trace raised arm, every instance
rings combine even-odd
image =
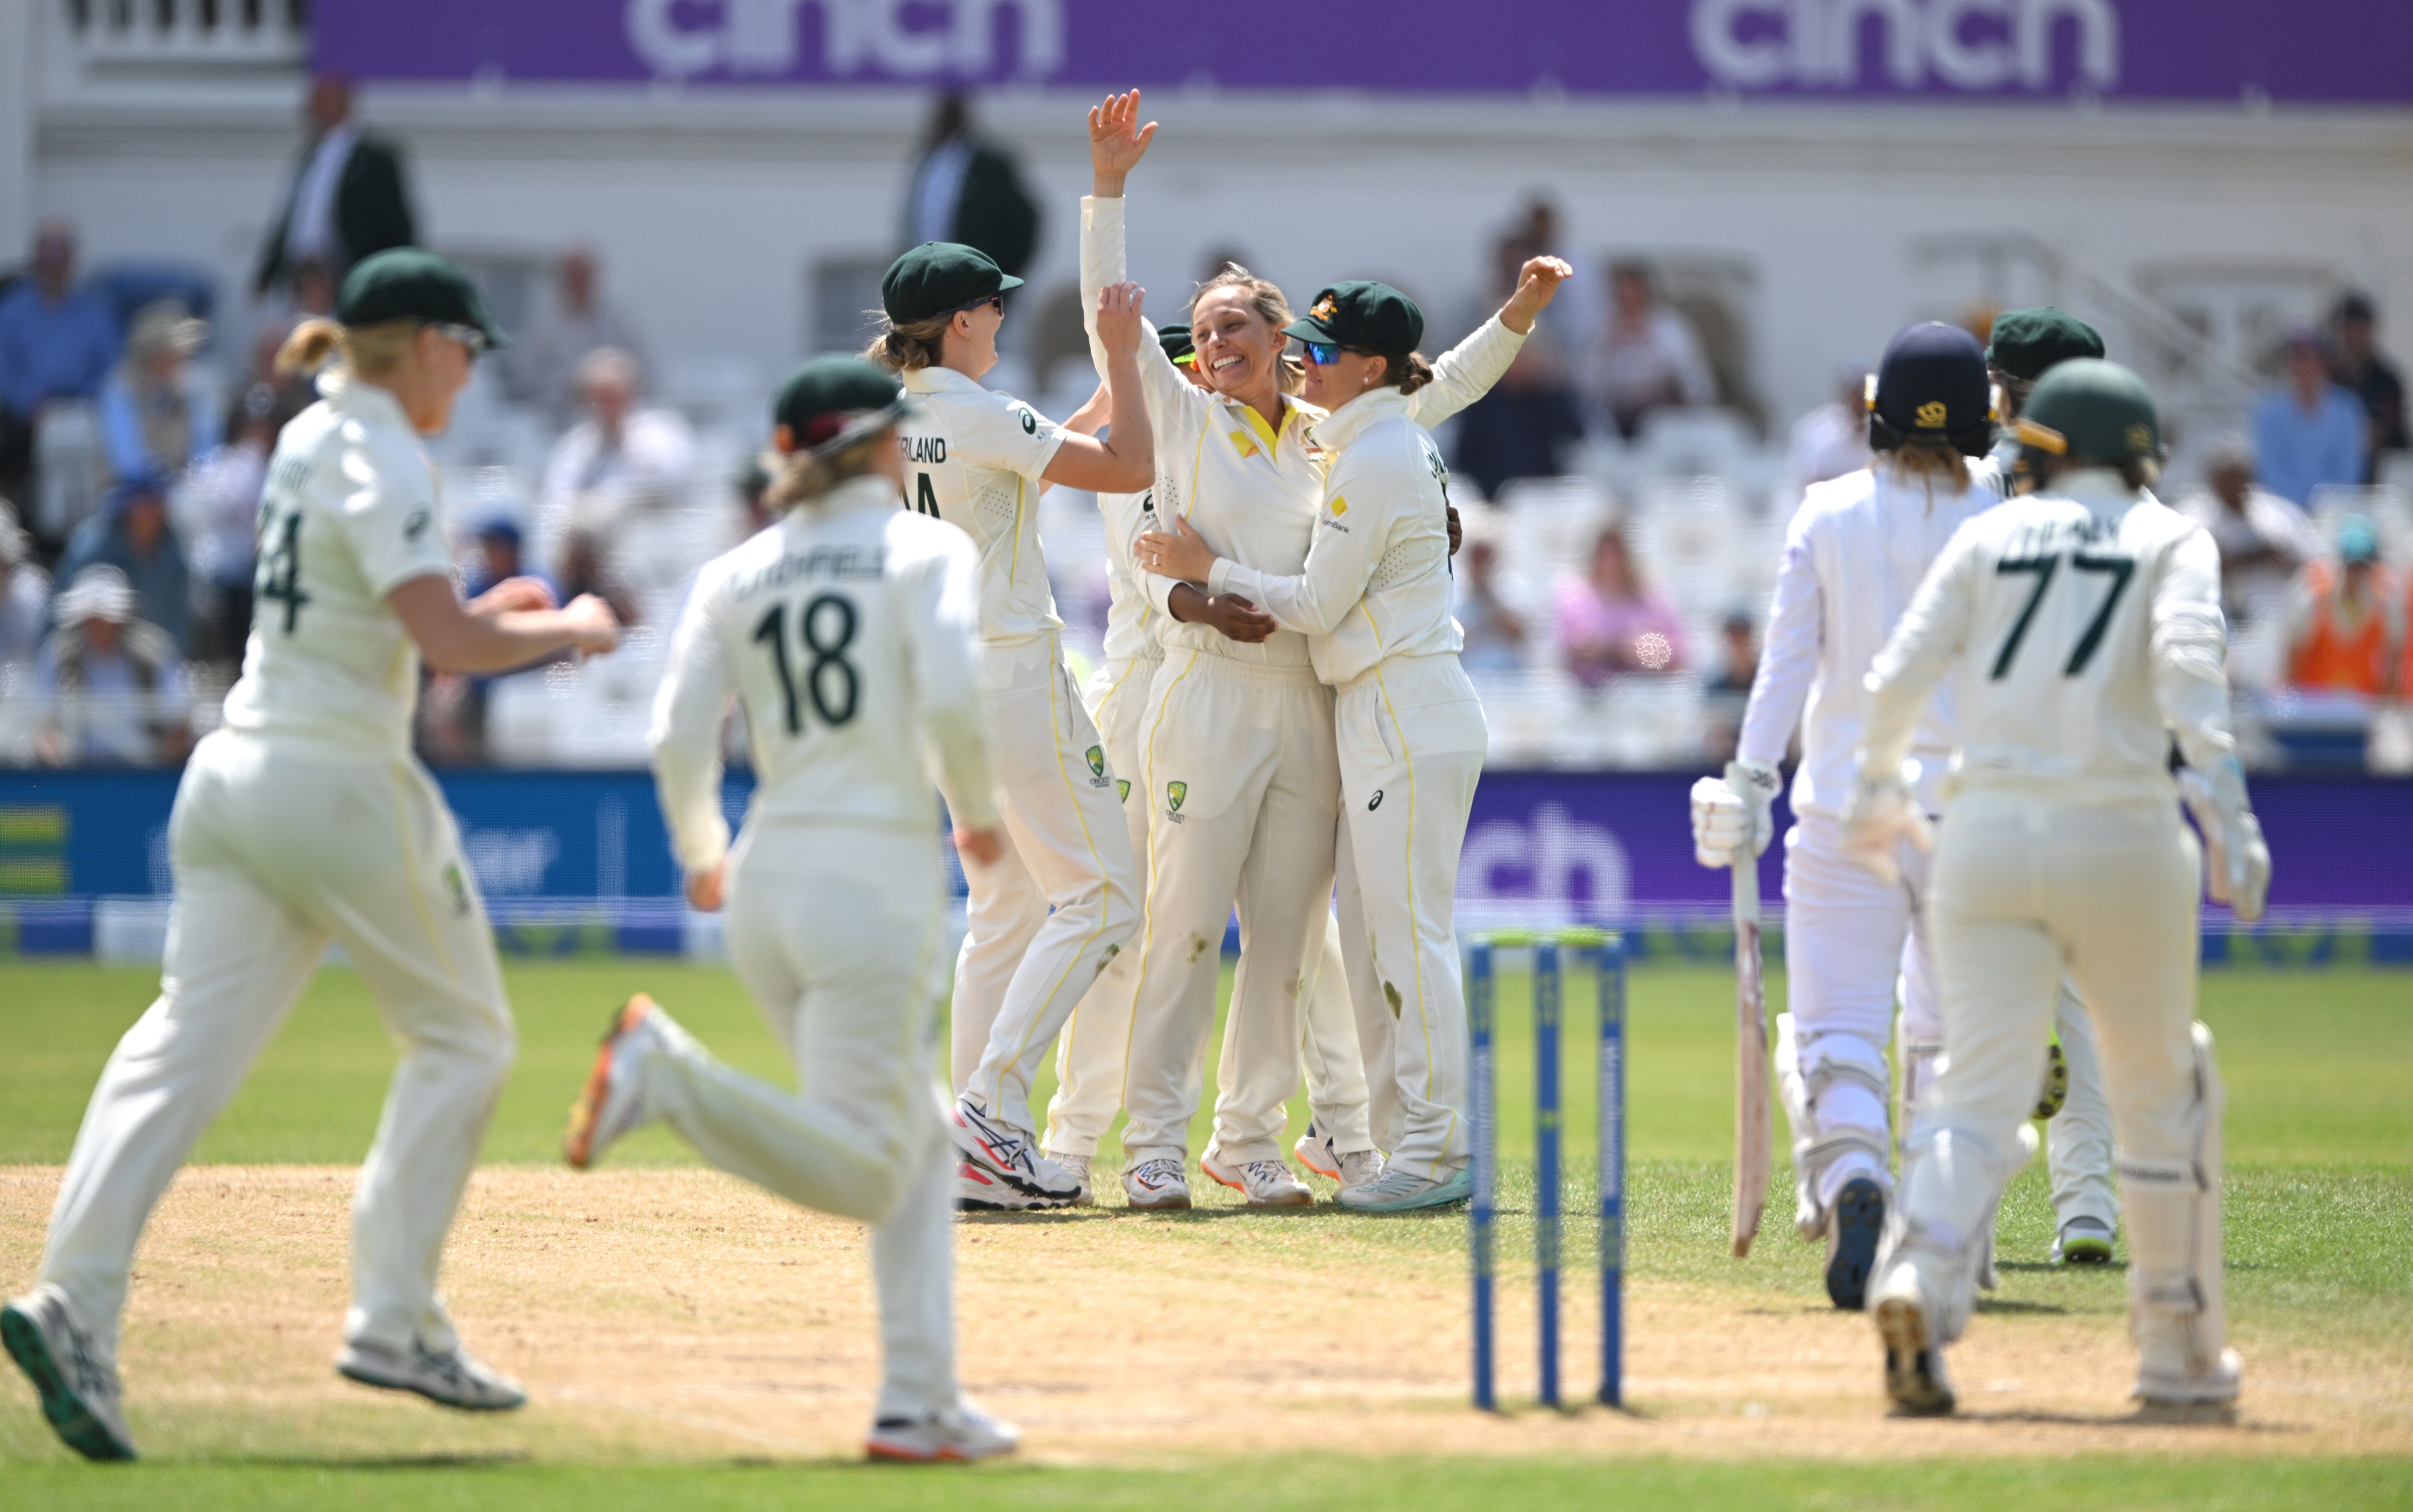
[[[1148,409],[1139,374],[1138,334],[1146,331],[1143,290],[1126,281],[1100,289],[1089,315],[1103,341],[1106,362],[1104,376],[1109,393],[1108,428],[1103,437],[1067,431],[1043,473],[1044,481],[1096,492],[1132,492],[1147,488],[1154,477],[1154,445]],[[1162,361],[1162,351],[1152,341],[1147,344]]]
[[[1110,97],[1088,112],[1093,174],[1093,193],[1082,200],[1080,267],[1081,289],[1093,361],[1102,377],[1109,377],[1109,353],[1093,315],[1100,290],[1127,278],[1124,189],[1128,174],[1144,156],[1157,124],[1137,125],[1139,91]],[[1203,415],[1211,400],[1171,363],[1145,325],[1137,333],[1139,371],[1146,397],[1161,431],[1176,422],[1176,416]]]
[[[1517,290],[1497,314],[1435,362],[1433,381],[1410,397],[1410,417],[1429,429],[1473,403],[1498,382],[1519,353],[1542,309],[1551,302],[1561,282],[1573,274],[1571,266],[1559,258],[1542,257],[1525,262]]]

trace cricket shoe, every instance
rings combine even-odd
[[[466,1411],[493,1412],[518,1409],[526,1401],[526,1389],[457,1346],[444,1353],[432,1352],[415,1338],[405,1350],[364,1341],[349,1342],[336,1360],[336,1371],[347,1379],[371,1386],[416,1393],[438,1404]]]
[[[1956,1404],[1940,1347],[1935,1342],[1932,1314],[1922,1293],[1916,1269],[1907,1263],[1896,1264],[1880,1286],[1873,1309],[1885,1350],[1885,1386],[1902,1414],[1911,1416],[1941,1416],[1952,1413]]]
[[[2159,1352],[2149,1348],[2142,1352],[2133,1398],[2152,1407],[2192,1407],[2223,1406],[2236,1401],[2242,1386],[2242,1357],[2234,1348],[2224,1349],[2211,1368],[2197,1371],[2163,1367],[2153,1357]]]
[[[1343,1180],[1340,1155],[1334,1147],[1330,1136],[1319,1131],[1311,1119],[1306,1131],[1294,1146],[1294,1155],[1303,1166],[1316,1175],[1336,1182]]]
[[[1394,1212],[1445,1206],[1469,1200],[1474,1192],[1471,1167],[1464,1167],[1440,1179],[1420,1178],[1401,1169],[1386,1169],[1379,1178],[1366,1185],[1342,1187],[1339,1199],[1345,1208],[1363,1212]]]
[[[970,1462],[1011,1454],[1019,1446],[1019,1429],[966,1403],[925,1417],[895,1416],[879,1418],[866,1442],[866,1457],[874,1461],[913,1463]]]
[[[1192,1206],[1192,1199],[1180,1161],[1162,1157],[1146,1160],[1121,1175],[1129,1207],[1141,1209],[1189,1209]]]
[[[659,1030],[667,1017],[649,996],[640,993],[631,996],[614,1015],[601,1040],[591,1073],[572,1106],[563,1144],[565,1160],[574,1169],[590,1169],[607,1148],[647,1119],[643,1094],[647,1059],[659,1047]]]
[[[1312,1206],[1312,1192],[1296,1178],[1283,1163],[1278,1160],[1251,1161],[1235,1165],[1221,1159],[1218,1151],[1211,1148],[1201,1158],[1201,1169],[1206,1176],[1222,1185],[1243,1193],[1251,1208],[1293,1208]]]
[[[137,1455],[122,1414],[122,1388],[114,1368],[99,1359],[88,1337],[69,1314],[64,1291],[46,1283],[0,1310],[0,1341],[37,1390],[45,1418],[67,1445],[93,1460],[134,1460]]]
[[[2062,1225],[2050,1255],[2050,1263],[2072,1265],[2106,1265],[2112,1259],[2114,1235],[2110,1226],[2094,1218],[2077,1217]]]
[[[1858,1177],[1846,1181],[1837,1193],[1827,1226],[1828,1247],[1825,1282],[1831,1301],[1838,1310],[1858,1312],[1865,1310],[1867,1289],[1886,1219],[1886,1195],[1881,1186],[1868,1177]]]
[[[1020,1193],[1059,1206],[1074,1202],[1084,1190],[1084,1183],[1039,1152],[1036,1140],[1029,1133],[992,1118],[965,1099],[958,1099],[948,1119],[949,1134],[966,1162],[979,1166]]]
[[[955,1206],[957,1211],[988,1212],[1012,1212],[1040,1210],[1057,1206],[1043,1199],[1031,1197],[1007,1185],[994,1174],[968,1161],[959,1161],[955,1179]]]
[[[1380,1150],[1370,1149],[1348,1152],[1340,1156],[1340,1181],[1343,1191],[1369,1186],[1383,1179],[1386,1170],[1385,1159]]]
[[[1093,1157],[1089,1155],[1061,1154],[1043,1150],[1044,1157],[1080,1182],[1080,1193],[1068,1205],[1074,1207],[1095,1207],[1096,1202],[1092,1173]]]

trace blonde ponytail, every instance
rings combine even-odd
[[[410,319],[388,321],[355,329],[322,317],[303,319],[284,341],[274,359],[274,369],[280,376],[313,375],[325,366],[331,356],[337,358],[346,369],[367,378],[389,374],[405,361],[423,322]]]
[[[952,323],[952,313],[900,324],[892,321],[882,313],[875,312],[881,324],[881,332],[861,355],[866,360],[896,372],[906,373],[940,365],[943,357],[942,339]]]
[[[807,449],[765,458],[765,466],[773,477],[763,495],[764,507],[780,512],[817,500],[842,483],[869,471],[881,447],[896,445],[894,426],[889,426],[832,455],[819,456]]]

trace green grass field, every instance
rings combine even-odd
[[[99,1472],[66,1460],[31,1413],[31,1394],[10,1371],[0,1401],[0,1507],[608,1506],[688,1507],[1139,1505],[1176,1497],[1203,1507],[1580,1505],[1614,1497],[1644,1506],[2036,1507],[2413,1506],[2413,1466],[2399,1432],[2370,1457],[2095,1455],[1833,1462],[1787,1459],[1231,1458],[1168,1470],[1025,1465],[982,1470],[976,1479],[789,1463],[653,1466],[470,1455],[468,1463],[348,1461],[299,1442],[269,1459],[166,1460]],[[2413,1109],[2402,1089],[2413,1057],[2413,976],[2366,971],[2211,975],[2202,998],[2230,1090],[2228,1239],[2232,1330],[2248,1353],[2319,1346],[2369,1353],[2401,1375],[2413,1328]],[[1631,1270],[1636,1277],[1754,1291],[1795,1304],[1820,1297],[1817,1253],[1790,1239],[1784,1172],[1760,1250],[1746,1267],[1724,1258],[1731,1080],[1731,979],[1716,971],[1645,967],[1633,974],[1630,1042]],[[718,970],[644,960],[515,966],[511,976],[522,1050],[486,1149],[492,1163],[552,1162],[563,1116],[609,1006],[638,986],[654,992],[727,1060],[769,1076],[787,1075],[767,1032],[734,980]],[[207,1164],[351,1164],[367,1148],[392,1057],[366,997],[348,972],[324,972],[194,1157]],[[0,964],[0,1165],[62,1163],[99,1064],[156,988],[152,975],[72,965]],[[2040,1164],[2021,1175],[2005,1207],[2005,1284],[1991,1310],[2087,1315],[2116,1331],[2126,1290],[2119,1271],[2060,1271],[2040,1264],[2052,1224]],[[1522,986],[1512,978],[1503,989],[1503,1266],[1517,1270],[1530,1246],[1531,1058]],[[1573,1211],[1588,1193],[1590,994],[1569,984],[1566,1079]],[[1461,1248],[1463,1223],[1446,1220],[1379,1228],[1374,1242],[1422,1254]],[[692,1164],[672,1135],[646,1130],[614,1153],[616,1164]],[[1225,1243],[1293,1244],[1280,1219],[1236,1215],[1214,1228]],[[1570,1222],[1571,1275],[1590,1251],[1587,1224]]]

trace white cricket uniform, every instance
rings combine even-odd
[[[408,749],[420,657],[386,596],[404,582],[452,573],[437,473],[399,404],[387,390],[331,374],[319,382],[324,397],[285,427],[272,460],[259,516],[257,612],[241,678],[225,702],[225,726],[198,744],[181,780],[169,832],[174,891],[160,996],[121,1041],[96,1088],[59,1192],[40,1279],[63,1287],[76,1318],[112,1359],[129,1267],[144,1223],[163,1190],[313,977],[332,939],[368,988],[402,1055],[355,1193],[348,1342],[445,1353],[458,1343],[437,1287],[443,1245],[515,1047],[489,924],[440,793]]]
[[[855,477],[703,568],[675,632],[651,729],[659,797],[683,869],[700,873],[730,858],[727,936],[732,960],[800,1075],[796,1093],[721,1065],[685,1033],[666,1025],[667,1052],[649,1059],[642,1105],[668,1120],[717,1165],[800,1204],[869,1223],[885,1365],[879,1416],[923,1416],[958,1405],[952,1305],[953,1155],[932,1072],[946,892],[932,777],[954,793],[955,822],[977,828],[996,823],[974,653],[976,552],[955,528],[903,511],[887,479]],[[720,726],[733,691],[743,704],[757,787],[734,852],[720,805]]]
[[[1341,777],[1329,689],[1313,666],[1306,635],[1286,627],[1258,645],[1231,642],[1211,627],[1174,620],[1169,600],[1176,580],[1142,573],[1166,654],[1147,706],[1142,772],[1150,810],[1149,875],[1127,1085],[1126,1160],[1185,1156],[1188,1125],[1200,1093],[1223,925],[1236,900],[1242,946],[1219,1070],[1214,1148],[1227,1164],[1281,1158],[1287,1098],[1299,1082],[1299,1064],[1345,1062],[1347,1037],[1334,1018],[1302,1011],[1321,985],[1334,997],[1347,974],[1319,961],[1337,925],[1329,913]],[[1219,555],[1275,576],[1304,571],[1323,497],[1325,457],[1306,437],[1322,412],[1287,397],[1279,426],[1245,405],[1193,385],[1149,335],[1136,351],[1154,432],[1159,511],[1183,515]],[[1494,319],[1436,365],[1436,380],[1409,401],[1410,412],[1436,423],[1488,391],[1523,344]],[[1083,200],[1082,280],[1085,308],[1124,274],[1125,200]],[[1340,1152],[1373,1147],[1375,1134],[1354,1115],[1326,1121],[1317,1119]]]
[[[969,929],[957,959],[952,1012],[952,1078],[956,1090],[989,1116],[1026,1132],[1035,1127],[1029,1104],[1030,1081],[1080,999],[1127,942],[1138,922],[1135,872],[1106,749],[1066,668],[1037,525],[1039,482],[1065,434],[1031,408],[949,369],[931,367],[901,375],[917,408],[899,422],[908,507],[962,527],[978,551],[976,647],[1008,852],[991,867],[967,862]]]
[[[1389,1149],[1392,1165],[1430,1179],[1446,1179],[1470,1160],[1466,1018],[1452,918],[1458,856],[1488,738],[1479,701],[1457,657],[1463,640],[1450,612],[1445,469],[1437,445],[1414,417],[1414,397],[1384,387],[1313,422],[1309,438],[1323,450],[1328,473],[1302,574],[1276,576],[1222,557],[1214,565],[1208,588],[1251,599],[1286,628],[1307,634],[1315,673],[1332,687],[1346,844],[1339,895],[1362,1048],[1374,1098],[1374,1136]]]
[[[2017,1167],[2056,978],[2070,974],[2099,1037],[2125,1199],[2134,1326],[2146,1360],[2189,1375],[2218,1360],[2224,1335],[2220,1254],[2220,1089],[2207,1034],[2194,1024],[2199,858],[2165,762],[2172,734],[2189,763],[2207,772],[2232,759],[2217,553],[2202,528],[2097,468],[2066,473],[2050,492],[2011,500],[1970,522],[1946,548],[1870,672],[1864,766],[1887,771],[1908,749],[1931,691],[1950,677],[1961,750],[1946,785],[1929,921],[1949,1055],[1918,1105],[1905,1164],[1901,1222],[1890,1225],[1880,1270],[1905,1257],[1916,1267],[1944,1342],[1959,1336],[1973,1303],[1976,1255],[2004,1185]]]

